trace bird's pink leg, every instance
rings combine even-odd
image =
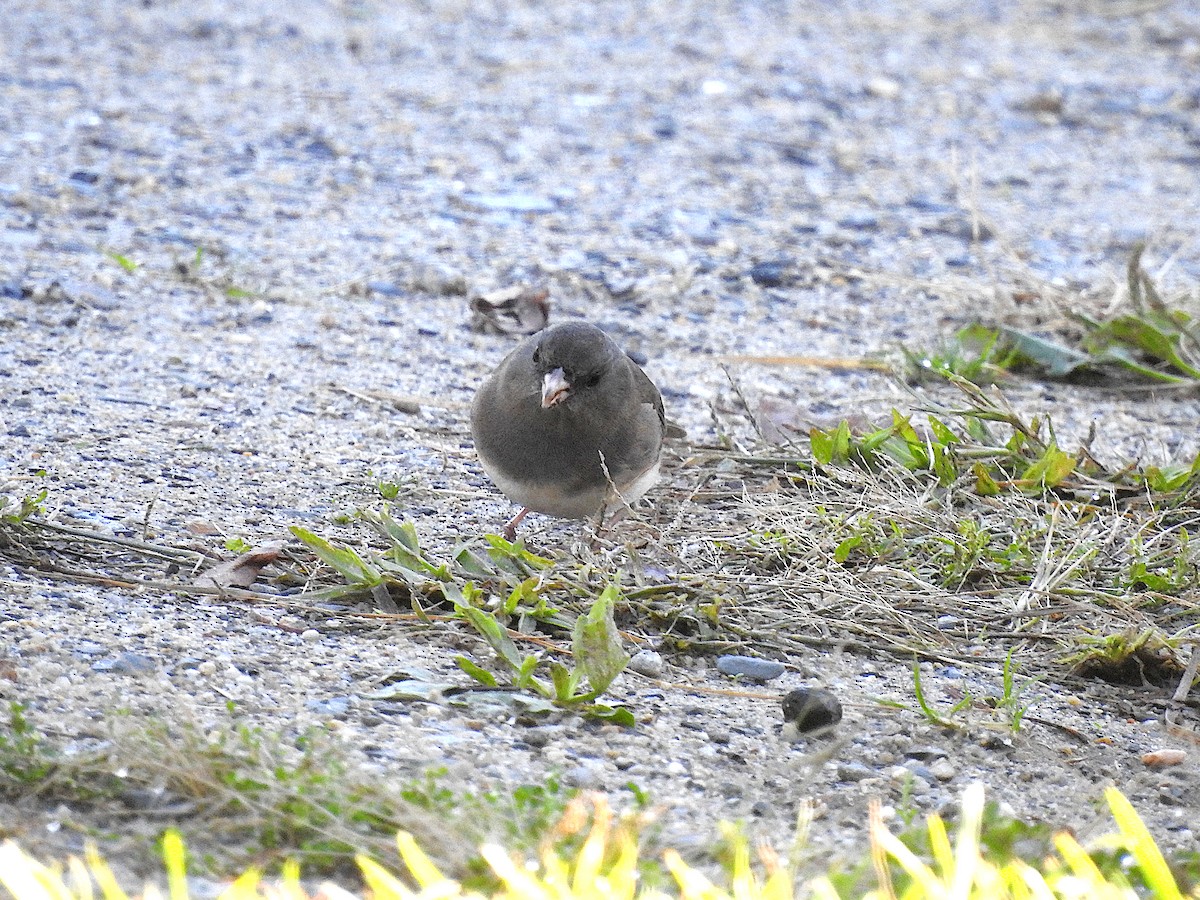
[[[512,543],[515,539],[517,526],[531,510],[529,507],[524,507],[505,524],[502,532],[505,539]]]

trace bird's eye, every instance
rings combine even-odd
[[[582,376],[579,380],[580,385],[584,387],[594,387],[600,381],[601,375],[599,372],[592,372]]]
[[[540,365],[541,361],[541,347],[539,346],[534,349],[532,356],[532,360],[535,365]]]

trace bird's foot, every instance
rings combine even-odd
[[[503,528],[502,534],[505,539],[511,543],[515,541],[516,537],[516,530],[518,525],[529,512],[531,511],[529,507],[524,507],[515,515],[506,522]]]

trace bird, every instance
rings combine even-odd
[[[666,422],[661,393],[644,371],[599,327],[582,321],[569,321],[541,330],[519,342],[478,389],[471,408],[471,429],[478,458],[489,477],[508,498],[523,508],[504,525],[504,536],[512,542],[518,524],[531,510],[568,519],[585,519],[617,500],[630,505],[658,480]]]

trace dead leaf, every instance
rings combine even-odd
[[[548,289],[523,286],[513,286],[474,297],[471,301],[472,327],[480,331],[503,334],[532,334],[545,328],[548,322],[550,306]]]
[[[280,554],[280,544],[271,544],[253,549],[232,560],[220,564],[196,577],[193,583],[205,586],[250,588],[257,579],[262,568],[276,561]]]

